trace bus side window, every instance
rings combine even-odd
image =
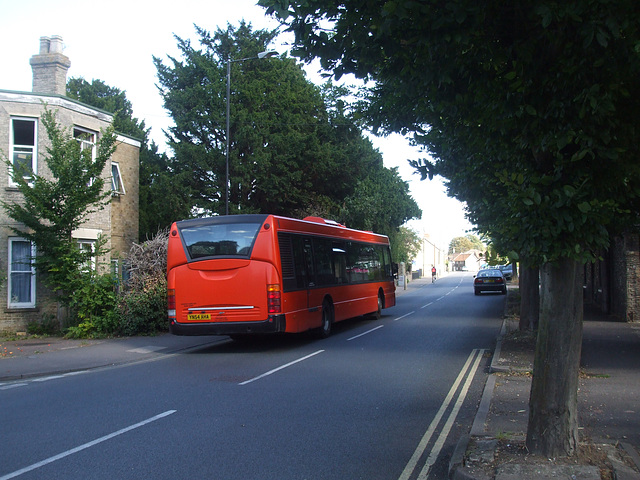
[[[316,265],[316,276],[318,285],[331,285],[336,283],[332,262],[332,240],[321,238],[314,238],[313,241],[315,265]]]
[[[344,284],[348,283],[347,268],[347,264],[346,245],[342,242],[336,242],[334,241],[332,245],[332,249],[333,269],[335,277],[334,283],[339,284]]]
[[[305,251],[305,241],[301,236],[291,235],[294,261],[295,279],[295,287],[301,289],[305,289],[308,287],[309,279],[307,257]]]
[[[316,285],[315,277],[314,260],[314,254],[311,241],[309,238],[305,238],[304,241],[303,251],[304,255],[304,264],[306,268],[307,275],[305,287],[315,287]]]
[[[363,281],[365,277],[365,266],[359,262],[360,258],[360,249],[361,245],[357,243],[350,243],[348,248],[347,265],[347,269],[349,276],[349,283],[359,283]]]
[[[391,259],[391,255],[390,248],[388,247],[383,247],[384,251],[384,274],[386,279],[394,278],[393,277],[394,273],[393,272],[393,265]]]

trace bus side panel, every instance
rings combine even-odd
[[[340,288],[334,289],[333,296],[335,315],[334,321],[337,322],[369,313],[373,312],[377,310],[377,296],[378,290],[375,284],[363,284],[351,285],[347,288]]]
[[[385,300],[384,308],[388,308],[392,307],[396,305],[396,293],[395,295],[396,287],[394,281],[390,281],[384,288],[384,292]]]
[[[320,326],[320,321],[321,317],[319,311],[310,312],[308,306],[308,295],[307,290],[299,290],[290,292],[283,293],[282,298],[283,311],[286,319],[286,332],[291,333],[298,333],[303,332],[309,329],[311,325]]]

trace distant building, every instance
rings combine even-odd
[[[84,148],[95,149],[102,131],[112,123],[114,115],[65,97],[67,71],[71,63],[63,53],[61,36],[40,38],[40,51],[30,59],[33,73],[32,93],[0,90],[0,155],[14,164],[25,164],[40,176],[52,176],[44,160],[50,143],[41,119],[45,106],[57,113],[57,122],[71,131]],[[115,269],[120,269],[120,263],[138,237],[139,197],[139,159],[141,141],[118,134],[116,151],[105,167],[106,188],[111,190],[111,201],[106,208],[91,215],[86,223],[73,234],[81,248],[92,249],[99,234],[109,238],[107,246],[112,251],[94,264],[105,263]],[[0,287],[0,295],[6,295],[6,308],[0,308],[0,332],[13,332],[25,330],[28,322],[40,320],[45,314],[57,315],[57,306],[33,268],[24,261],[36,247],[17,235],[9,227],[16,226],[0,207],[0,275],[6,277]],[[7,202],[21,202],[22,196],[13,182],[6,164],[2,161],[0,168],[0,200]]]
[[[470,271],[477,272],[480,268],[480,266],[483,262],[482,256],[482,252],[478,250],[471,250],[464,253],[461,253],[454,255],[451,261],[453,265],[453,271]]]
[[[423,234],[422,237],[421,247],[412,263],[412,270],[414,275],[418,278],[418,273],[423,276],[431,277],[431,270],[433,266],[435,266],[439,275],[447,269],[447,257],[445,249],[437,246],[431,238],[429,234]]]

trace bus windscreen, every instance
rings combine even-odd
[[[180,229],[185,248],[191,260],[215,257],[238,256],[249,257],[256,237],[262,223],[213,223],[215,224],[186,226]]]

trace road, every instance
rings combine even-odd
[[[474,297],[470,273],[456,273],[400,295],[396,306],[384,311],[381,320],[356,319],[335,325],[330,339],[315,340],[305,335],[235,343],[223,336],[213,346],[154,361],[41,381],[33,380],[25,387],[0,391],[0,479],[70,479],[325,479],[446,479],[448,461],[460,435],[469,432],[486,379],[486,366],[500,328],[505,296],[492,294]]]

